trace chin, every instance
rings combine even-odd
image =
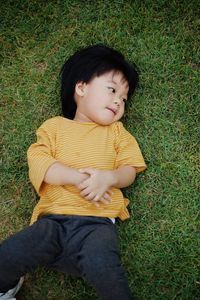
[[[107,117],[103,118],[99,117],[98,119],[98,117],[93,120],[93,121],[98,124],[103,126],[107,126],[112,124],[118,121],[120,118],[105,118]]]
[[[100,120],[95,123],[98,123],[99,125],[106,126],[111,125],[113,123],[117,121],[114,120],[112,121]]]

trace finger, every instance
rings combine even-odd
[[[96,195],[94,199],[93,200],[93,201],[98,202],[99,201],[103,201],[107,204],[111,202],[112,200],[112,199],[109,193],[107,191],[105,194],[101,196],[102,195]]]
[[[104,196],[100,197],[97,195],[97,197],[96,195],[92,201],[94,203],[96,203],[101,202],[105,204],[109,204],[111,202],[110,197],[109,195]]]
[[[107,193],[111,196],[115,193],[110,189],[111,190],[106,191],[106,193]]]
[[[85,184],[83,183],[81,183],[76,187],[81,191],[86,188]]]
[[[85,197],[91,193],[91,190],[88,188],[86,188],[84,189],[80,192],[80,195],[83,197]]]
[[[95,206],[99,208],[100,207],[100,203],[106,204],[106,205],[110,203],[111,202],[107,202],[105,199],[101,198],[98,202],[94,201],[91,201]]]
[[[79,190],[82,190],[86,188],[90,185],[90,178],[88,178],[86,179],[80,183],[79,184],[77,187]]]
[[[95,197],[94,193],[89,193],[91,194],[86,195],[84,198],[89,201],[93,202],[94,197]]]
[[[94,172],[95,171],[91,168],[83,168],[78,170],[80,171],[78,172],[82,173],[86,173],[90,175],[92,175]]]
[[[111,201],[107,200],[103,197],[98,201],[100,202],[107,205],[110,204]]]
[[[98,209],[100,206],[101,205],[97,202],[92,202]]]
[[[96,195],[93,200],[94,202],[98,202],[101,197],[98,195]]]
[[[107,193],[105,193],[103,197],[106,201],[111,202],[112,201],[112,197]]]
[[[100,203],[99,202],[101,201],[99,201],[101,197],[98,195],[97,194],[91,202],[97,207],[100,207]]]

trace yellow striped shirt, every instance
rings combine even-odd
[[[111,204],[100,204],[99,208],[90,202],[81,197],[79,191],[75,186],[69,185],[51,185],[43,182],[44,177],[47,170],[54,162],[60,162],[70,167],[78,169],[88,167],[105,170],[112,170],[127,165],[135,167],[137,172],[143,171],[146,167],[144,160],[139,147],[135,139],[123,126],[122,122],[116,122],[105,127],[95,123],[83,123],[57,116],[44,122],[37,131],[37,142],[31,145],[28,150],[29,177],[32,183],[40,197],[40,199],[32,214],[31,223],[35,222],[40,214],[59,214],[89,216],[95,216],[115,218],[118,217],[123,221],[130,216],[126,207],[129,199],[125,199],[120,189],[112,188],[113,194]]]

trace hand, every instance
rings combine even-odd
[[[105,204],[109,204],[112,200],[111,195],[112,197],[112,193],[110,189],[112,185],[112,175],[111,171],[107,170],[99,170],[91,168],[85,168],[78,171],[81,173],[90,175],[89,176],[89,178],[80,183],[77,187],[80,191],[80,195],[86,199],[93,202],[98,208],[99,204],[98,202],[101,202]]]

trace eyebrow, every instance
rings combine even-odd
[[[111,80],[107,80],[107,82],[117,84],[115,81]]]
[[[112,83],[114,83],[116,85],[118,84],[113,80],[107,80],[107,82]],[[126,86],[129,87],[128,83]]]

